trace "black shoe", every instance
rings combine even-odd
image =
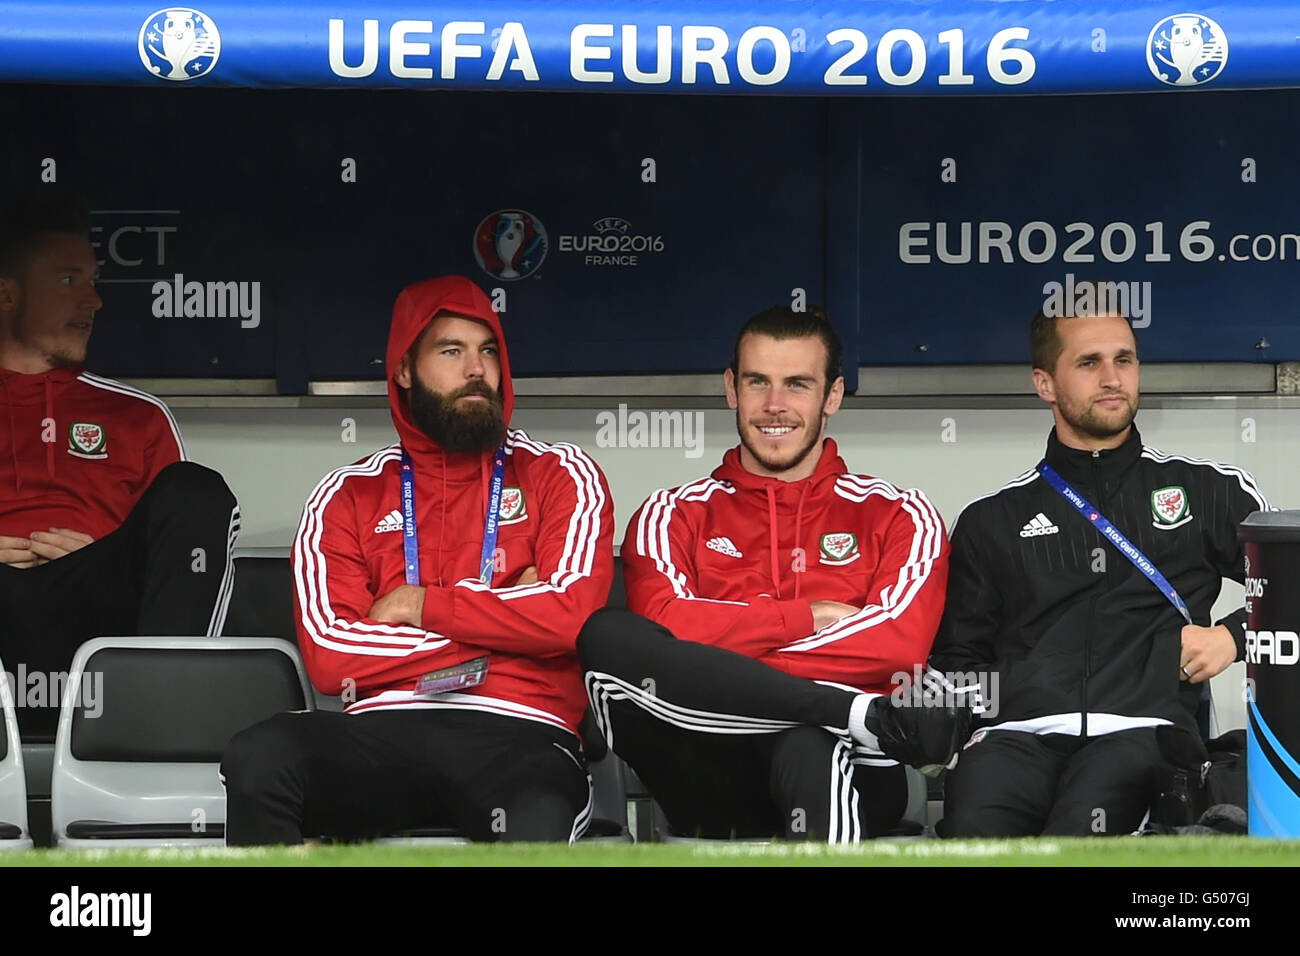
[[[969,706],[939,703],[928,706],[910,702],[901,706],[890,697],[882,696],[871,701],[865,719],[866,728],[877,737],[881,751],[888,757],[917,768],[928,775],[934,775],[953,764],[955,756],[970,736],[974,715]]]

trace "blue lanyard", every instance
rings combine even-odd
[[[415,520],[414,479],[413,465],[408,453],[403,447],[400,473],[404,539],[405,574],[407,584],[419,586],[421,582],[418,549],[418,533]],[[504,458],[504,446],[500,446],[494,454],[488,509],[485,524],[480,566],[480,581],[490,587],[495,564],[494,558],[498,534],[498,515],[503,489],[505,463]]]
[[[401,491],[404,533],[405,576],[408,585],[417,585],[421,583],[419,566],[418,537],[415,519],[413,465],[407,452],[403,447],[401,469]]]
[[[490,486],[488,507],[484,530],[480,564],[480,581],[489,588],[492,582],[495,563],[494,559],[498,534],[498,526],[499,510],[502,496],[504,475],[504,445],[495,452]]]
[[[1103,515],[1076,491],[1044,460],[1037,465],[1037,470],[1054,490],[1071,503],[1082,516],[1087,520],[1160,590],[1189,624],[1193,623],[1186,605],[1176,590],[1153,563],[1135,546]]]

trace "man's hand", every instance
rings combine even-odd
[[[422,613],[425,594],[425,587],[403,584],[377,599],[367,614],[370,619],[398,624],[406,624],[418,627],[422,627]]]
[[[520,575],[514,586],[532,584],[536,583],[539,580],[536,567],[531,565],[523,570]]]
[[[862,609],[838,602],[827,600],[811,601],[811,607],[814,618],[814,631],[819,630],[837,622],[845,617],[856,613]]]
[[[31,543],[29,539],[9,536],[0,536],[0,563],[18,568],[28,568],[44,562],[31,550]]]
[[[47,531],[35,531],[30,534],[31,551],[43,560],[38,563],[56,559],[93,543],[94,539],[87,534],[66,528],[51,528]]]
[[[1180,680],[1186,680],[1194,684],[1203,682],[1219,674],[1235,661],[1237,651],[1235,642],[1230,631],[1223,625],[1208,628],[1194,625],[1185,625],[1181,632]]]
[[[20,568],[28,568],[44,564],[93,543],[94,539],[87,534],[66,528],[51,528],[47,531],[36,531],[26,538],[0,536],[0,563]]]
[[[927,776],[937,776],[940,769],[955,767],[955,757],[970,736],[975,716],[967,703],[927,705],[923,698],[895,702],[891,696],[880,695],[870,701],[865,718],[866,728],[877,737],[879,749],[887,756],[918,769]]]

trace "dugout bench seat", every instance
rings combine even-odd
[[[307,678],[296,648],[271,638],[148,637],[99,637],[83,644],[74,657],[55,741],[51,789],[51,817],[54,842],[63,849],[224,845],[225,791],[218,774],[220,761],[231,736],[281,711],[313,708]],[[100,683],[93,700],[74,690],[92,679]]]
[[[297,637],[293,619],[294,589],[288,548],[236,548],[234,587],[223,633],[231,637],[278,638],[296,647]],[[588,763],[593,785],[593,813],[583,841],[606,841],[623,842],[632,838],[629,834],[624,764],[616,756],[608,757]],[[450,845],[470,842],[454,828],[433,826],[410,830],[385,838],[379,842],[409,845]],[[311,688],[316,709],[341,711],[344,705],[339,697],[325,695]],[[620,562],[616,560],[615,583],[610,597],[622,606],[624,595]]]
[[[3,662],[0,662],[0,850],[31,849],[32,841],[28,826],[27,786],[22,749],[18,734],[14,700]]]
[[[275,637],[297,644],[293,620],[293,585],[288,548],[235,549],[235,583],[224,632],[228,636]],[[593,818],[584,840],[662,840],[685,839],[671,834],[661,810],[632,770],[613,754],[590,764],[594,790]],[[890,837],[911,837],[932,833],[927,806],[927,779],[908,767],[908,805],[901,821]],[[431,826],[388,837],[384,842],[411,844],[452,844],[469,842],[453,828]],[[614,575],[607,607],[626,607],[626,595],[622,562],[615,545]],[[341,699],[314,692],[317,709],[342,710]]]

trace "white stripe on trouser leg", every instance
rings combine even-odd
[[[608,700],[627,700],[661,721],[692,731],[718,734],[754,734],[777,733],[802,725],[798,722],[724,714],[689,708],[672,703],[618,677],[605,673],[592,671],[587,673],[589,696],[594,700],[591,690],[593,684],[598,686],[605,705],[605,718],[608,722]],[[612,729],[607,741],[612,737]]]
[[[594,811],[594,785],[591,775],[587,772],[588,797],[586,805],[576,816],[569,839],[569,845],[574,844],[586,831],[590,825]]]
[[[859,817],[859,796],[853,784],[854,769],[851,759],[851,747],[846,741],[837,740],[832,756],[831,767],[829,820],[827,842],[831,844],[857,844],[861,837]]]
[[[241,515],[237,503],[232,510],[228,528],[225,569],[217,593],[213,611],[207,630],[207,636],[212,637],[220,636],[223,629],[231,596],[233,592],[234,574],[233,553],[235,541],[239,533],[241,524]]]
[[[589,673],[584,676],[588,697],[597,726],[609,750],[614,750],[612,725],[608,713],[608,698],[598,680],[594,679],[593,674]]]

